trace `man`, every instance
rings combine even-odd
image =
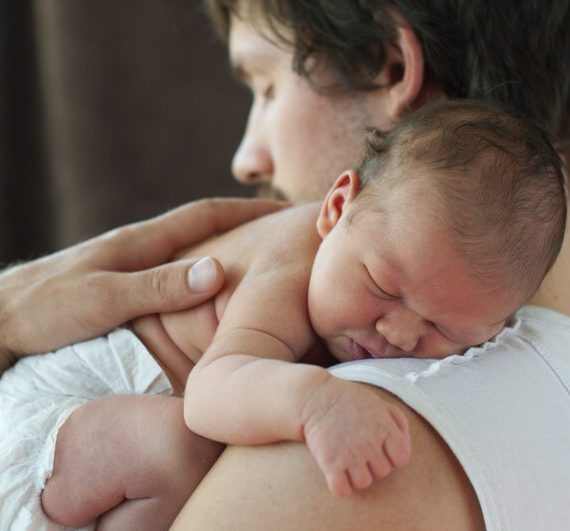
[[[269,183],[285,196],[301,200],[319,193],[319,181],[324,187],[342,165],[350,164],[359,148],[359,133],[367,124],[387,129],[406,112],[446,93],[455,96],[486,96],[531,114],[561,139],[568,135],[568,117],[562,113],[570,100],[567,86],[569,46],[563,27],[569,20],[570,7],[558,3],[556,16],[527,4],[497,6],[499,20],[492,19],[490,3],[443,3],[438,14],[436,2],[396,2],[386,9],[383,2],[370,2],[377,10],[355,2],[326,2],[315,8],[312,2],[265,2],[209,2],[223,36],[227,36],[232,65],[253,91],[253,102],[245,135],[233,161],[235,177],[247,183]],[[441,376],[427,375],[440,369],[432,364],[406,373],[406,378],[432,381],[411,391],[391,381],[394,372],[381,363],[382,375],[366,368],[343,367],[334,374],[386,387],[416,409],[406,408],[415,453],[409,466],[361,496],[352,496],[340,503],[327,495],[302,446],[285,445],[259,449],[232,448],[228,450],[197,490],[174,529],[483,529],[557,529],[568,515],[562,498],[551,491],[555,483],[568,484],[570,476],[561,479],[554,470],[564,462],[562,447],[522,442],[514,433],[530,420],[501,423],[501,419],[521,407],[555,438],[557,421],[542,424],[540,400],[552,407],[556,399],[534,386],[530,394],[520,388],[527,379],[515,358],[526,351],[524,345],[506,346],[513,338],[502,338],[486,353],[477,352],[473,363],[439,371]],[[379,88],[368,91],[346,90],[351,80],[341,65],[351,65],[358,74],[366,67],[345,50],[365,17],[379,24],[388,42],[369,82]],[[570,313],[570,292],[566,292],[570,247],[567,242],[560,261],[534,302]],[[551,327],[533,332],[547,345],[546,351],[564,359],[570,341],[570,321],[541,314],[547,320],[552,317]],[[526,478],[515,473],[525,452],[550,454],[543,468]],[[531,62],[518,45],[530,39],[534,46],[557,42],[556,48],[537,49]],[[525,488],[542,472],[547,496],[535,498],[536,488]],[[403,407],[402,402],[383,390],[375,389],[376,394]],[[471,437],[476,450],[472,455],[458,440]],[[546,75],[550,101],[542,99],[541,82]],[[341,85],[341,91],[318,92],[332,82]],[[472,390],[481,386],[486,397],[480,403]],[[439,50],[452,64],[435,63]],[[444,409],[441,423],[432,407]],[[505,367],[494,366],[495,359],[507,360]],[[496,457],[485,457],[487,443]],[[362,54],[364,43],[358,41],[354,48]],[[501,412],[497,420],[489,410],[494,408]],[[558,67],[550,59],[560,53]],[[504,458],[503,452],[515,457],[514,462]],[[311,76],[303,78],[304,65]],[[470,60],[470,70],[460,62]],[[526,511],[518,511],[519,504],[526,505]],[[525,330],[517,339],[528,338]],[[559,103],[552,105],[554,92]],[[291,72],[293,64],[301,75]],[[561,437],[570,442],[570,433]]]
[[[392,9],[381,10],[383,2],[288,2],[279,2],[280,18],[268,17],[272,2],[251,1],[225,12],[232,61],[255,95],[245,135],[234,161],[234,172],[241,181],[271,184],[292,200],[317,199],[334,177],[357,160],[364,126],[389,127],[404,113],[446,93],[453,96],[502,96],[498,99],[531,115],[562,140],[568,133],[568,40],[569,6],[563,1],[548,9],[532,4],[454,2],[440,13],[428,1],[391,2]],[[329,497],[302,444],[228,450],[204,482],[178,521],[179,528],[193,529],[436,529],[559,528],[569,515],[560,498],[570,482],[553,451],[544,451],[531,436],[542,408],[526,422],[515,414],[521,408],[527,413],[536,400],[552,406],[552,397],[533,387],[534,398],[527,399],[524,363],[510,354],[526,353],[524,340],[513,334],[518,348],[501,357],[501,340],[493,356],[465,366],[472,380],[461,374],[459,392],[451,394],[454,404],[439,401],[440,380],[433,380],[434,404],[458,416],[458,425],[437,425],[445,440],[430,426],[436,421],[433,411],[405,396],[412,409],[386,391],[374,387],[374,392],[405,409],[410,423],[415,456],[409,466],[361,496],[352,496],[340,502]],[[189,264],[173,264],[132,274],[123,272],[150,268],[170,258],[175,250],[200,238],[269,208],[265,205],[245,214],[239,208],[217,217],[219,203],[191,206],[168,217],[125,229],[40,261],[6,272],[0,279],[2,349],[11,359],[98,334],[137,315],[181,308],[203,300],[185,289]],[[471,389],[478,389],[481,375],[491,403],[501,403],[500,389],[513,379],[519,392],[506,404],[506,419],[539,446],[529,446],[533,461],[541,462],[541,476],[526,463],[516,469],[527,469],[532,479],[513,473],[513,480],[490,458],[476,465],[467,460],[464,439],[473,435],[472,446],[497,446],[495,455],[519,457],[511,446],[501,446],[502,441],[525,444],[497,421],[488,407],[481,406],[481,425],[469,425]],[[544,346],[559,359],[570,341],[570,322],[562,316],[546,313],[519,322],[540,340],[531,346],[536,350]],[[570,313],[570,250],[567,242],[558,262],[535,302]],[[372,76],[340,85],[344,90],[328,92],[322,89],[339,84],[338,72],[366,71],[366,64],[372,65]],[[570,438],[547,419],[538,429],[567,446]],[[288,29],[280,33],[299,46],[298,62],[291,48],[275,37],[270,28],[284,29],[283,22]],[[453,36],[455,47],[444,40],[438,48],[428,37]],[[520,496],[527,512],[517,511],[512,502],[518,488]],[[330,27],[336,21],[330,36],[309,29]],[[293,71],[292,67],[312,73],[310,81]],[[348,43],[356,52],[351,56],[341,53]],[[497,360],[504,364],[489,371],[487,365]],[[77,305],[62,307],[61,301],[77,300]],[[452,437],[454,428],[464,429],[457,440]],[[379,385],[368,373],[360,378]],[[543,498],[529,497],[528,492],[543,493]],[[337,50],[333,55],[322,54],[328,47]],[[558,416],[556,426],[570,426]],[[380,59],[373,54],[376,48],[384,50]],[[482,74],[487,63],[493,76]],[[353,62],[361,55],[370,63]],[[499,488],[495,496],[488,495],[493,486]],[[533,328],[538,319],[548,324]],[[342,42],[335,49],[335,34]],[[517,71],[504,70],[514,63]],[[456,402],[465,409],[453,409]]]

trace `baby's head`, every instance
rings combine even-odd
[[[309,307],[314,328],[339,358],[413,355],[438,358],[461,352],[496,335],[510,315],[533,294],[552,265],[560,249],[566,222],[566,197],[561,162],[545,133],[527,120],[482,102],[464,101],[438,103],[409,115],[388,133],[371,132],[367,154],[359,169],[341,175],[325,199],[317,227],[324,239],[316,259],[309,294]]]
[[[362,188],[353,213],[362,208],[388,212],[401,208],[398,203],[424,210],[424,214],[450,231],[460,252],[466,257],[475,275],[485,282],[503,289],[517,289],[525,300],[533,294],[556,259],[563,240],[566,218],[566,196],[560,158],[543,131],[519,116],[512,115],[484,103],[472,101],[442,102],[412,114],[389,133],[371,132],[367,156],[358,171]]]

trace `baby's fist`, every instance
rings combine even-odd
[[[347,496],[355,489],[366,489],[373,481],[386,477],[393,469],[404,466],[409,460],[411,453],[411,442],[406,418],[399,409],[385,402],[367,389],[357,384],[335,379],[313,405],[312,413],[305,424],[305,439],[309,448],[325,477],[329,489],[337,496]]]

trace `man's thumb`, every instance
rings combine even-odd
[[[179,261],[163,265],[136,274],[139,278],[141,286],[133,302],[136,306],[135,313],[141,315],[152,313],[176,311],[186,309],[197,306],[217,293],[223,284],[224,272],[218,260],[210,257],[205,257],[198,260],[184,261]]]

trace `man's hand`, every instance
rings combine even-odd
[[[180,250],[204,240],[217,233],[282,208],[282,203],[258,200],[212,199],[191,203],[153,219],[123,227],[41,259],[8,269],[0,275],[0,371],[23,355],[46,351],[105,333],[135,317],[156,312],[175,311],[198,305],[215,294],[223,284],[223,269],[217,261],[210,258],[169,262]]]
[[[337,496],[347,496],[355,489],[364,489],[371,485],[374,480],[385,478],[393,469],[406,465],[411,455],[411,442],[406,418],[400,410],[378,398],[374,393],[360,385],[331,377],[312,396],[304,411],[304,436],[308,447],[325,477],[329,489]]]

